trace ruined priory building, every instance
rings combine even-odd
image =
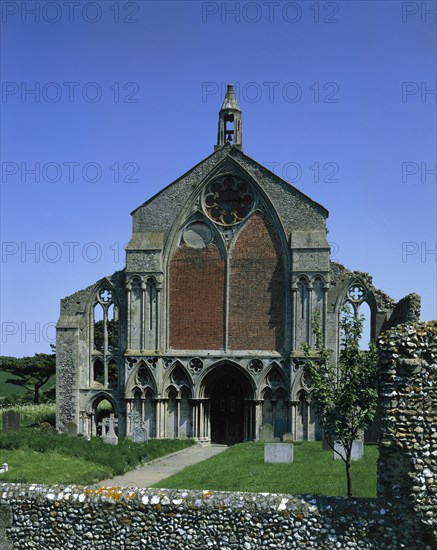
[[[372,285],[370,275],[351,271],[331,261],[326,226],[328,210],[242,152],[242,117],[232,86],[228,88],[219,116],[218,140],[213,153],[134,211],[132,237],[126,247],[126,268],[62,300],[57,330],[57,426],[60,431],[72,430],[87,436],[99,434],[102,417],[111,410],[118,419],[118,435],[131,437],[135,426],[146,428],[149,437],[192,437],[200,441],[228,443],[257,439],[261,425],[272,424],[276,438],[290,432],[295,439],[318,439],[321,435],[308,394],[308,382],[303,375],[303,343],[314,344],[310,320],[318,311],[327,346],[339,354],[339,314],[346,301],[357,311],[366,302],[370,311],[370,333],[375,339],[383,329],[401,322],[418,320],[420,305],[418,295],[410,295],[397,303]]]

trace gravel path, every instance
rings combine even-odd
[[[223,445],[202,445],[198,444],[189,448],[166,456],[162,458],[148,463],[122,475],[109,479],[101,481],[96,485],[103,486],[128,486],[146,488],[170,476],[186,467],[207,459],[226,450],[227,446]]]

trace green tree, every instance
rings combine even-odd
[[[367,351],[360,350],[359,343],[363,330],[363,317],[357,317],[346,304],[342,312],[340,323],[341,335],[341,351],[336,365],[331,361],[332,350],[325,348],[323,337],[318,316],[313,321],[313,331],[316,337],[316,349],[312,350],[309,346],[304,346],[304,351],[309,360],[305,365],[306,373],[310,377],[312,386],[311,395],[328,444],[334,449],[335,440],[340,442],[344,449],[344,455],[338,452],[345,464],[348,496],[352,496],[352,484],[350,471],[352,444],[372,421],[376,410],[377,400],[377,355],[376,346],[371,342]]]
[[[15,378],[6,379],[6,383],[14,384],[25,388],[33,392],[34,398],[34,403],[38,404],[40,400],[40,390],[56,372],[56,354],[49,354],[39,353],[32,357],[25,357],[19,358],[4,356],[0,356],[0,369],[5,372],[14,375]]]

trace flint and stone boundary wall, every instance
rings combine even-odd
[[[437,504],[436,481],[437,443],[437,320],[432,322],[401,325],[383,334],[379,341],[380,351],[380,406],[381,422],[380,455],[378,466],[378,499],[360,499],[272,494],[231,493],[203,491],[179,491],[160,489],[104,488],[0,484],[0,550],[43,548],[47,550],[80,549],[225,549],[246,550],[282,548],[351,549],[386,549],[433,550],[437,548]]]

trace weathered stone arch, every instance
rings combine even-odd
[[[203,370],[196,384],[196,392],[195,399],[203,398],[207,397],[206,390],[207,392],[207,384],[223,375],[225,368],[234,368],[237,375],[248,384],[249,393],[248,398],[254,398],[257,385],[252,375],[237,362],[232,360],[223,359],[214,363],[207,368]]]
[[[167,395],[170,388],[174,388],[178,394],[184,386],[189,390],[192,395],[193,391],[193,383],[191,375],[188,370],[181,361],[177,360],[171,365],[169,370],[166,374],[163,380],[162,385],[162,394],[163,396]],[[180,377],[180,383],[174,379],[175,374]]]

